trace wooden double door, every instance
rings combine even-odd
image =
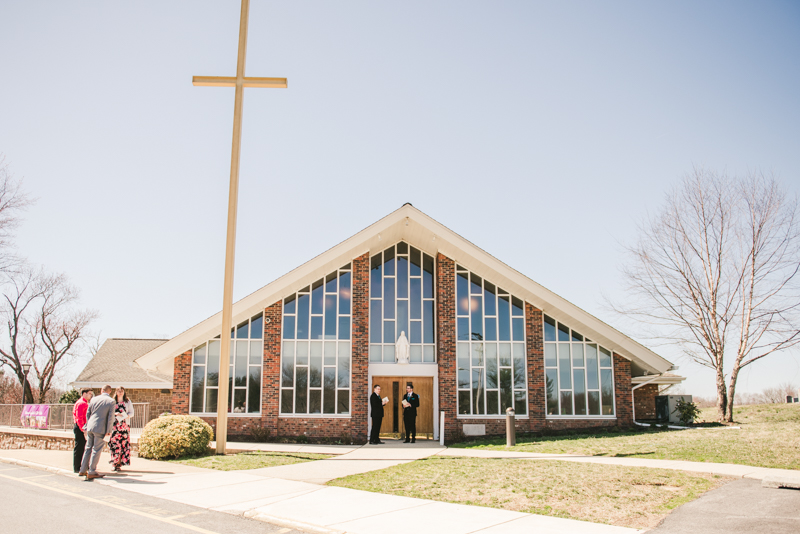
[[[420,405],[417,410],[416,427],[416,438],[422,438],[433,439],[433,377],[408,377],[386,376],[373,376],[371,390],[377,385],[381,385],[381,397],[388,397],[389,401],[384,407],[384,415],[379,435],[396,438],[405,437],[405,432],[401,400],[406,393],[406,384],[413,384],[414,392],[420,397]]]

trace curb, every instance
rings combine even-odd
[[[241,515],[246,518],[262,521],[275,525],[318,534],[346,534],[346,532],[341,530],[333,529],[312,524],[295,521],[267,514],[248,511]]]
[[[0,462],[43,470],[62,475],[77,476],[77,474],[66,469],[49,466],[45,464],[41,464],[24,460],[16,459],[14,458],[0,457]]]

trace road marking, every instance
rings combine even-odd
[[[208,513],[205,511],[197,511],[185,514],[181,514],[169,517],[168,519],[174,520],[180,518],[187,517],[187,516],[203,514]]]
[[[67,491],[44,485],[21,478],[0,474],[0,477],[16,481],[40,488],[60,493],[119,510],[176,526],[204,534],[219,534],[219,533],[176,521],[169,518],[165,518],[123,506],[118,505],[101,500]]]
[[[292,531],[288,528],[283,528],[283,529],[276,531],[276,533],[274,534],[284,534]]]
[[[50,477],[55,476],[51,474],[47,474],[45,475],[39,475],[28,477],[21,477],[18,479],[23,480],[28,480],[38,478]]]

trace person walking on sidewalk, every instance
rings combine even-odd
[[[81,396],[76,402],[73,407],[74,433],[73,468],[75,473],[79,473],[86,444],[84,429],[87,421],[86,414],[89,402],[93,396],[93,392],[91,388],[84,388],[80,390]]]
[[[372,425],[372,429],[369,442],[371,444],[383,444],[379,437],[382,421],[384,414],[384,410],[383,405],[386,403],[380,398],[381,389],[380,385],[376,385],[373,392],[370,397],[370,402]]]
[[[105,385],[101,395],[92,399],[89,403],[86,415],[87,421],[85,429],[86,439],[86,445],[80,469],[79,476],[86,476],[88,480],[104,477],[96,471],[102,449],[105,444],[105,438],[109,437],[113,429],[115,401],[109,396],[112,391],[111,385]]]
[[[109,444],[112,458],[109,463],[113,464],[115,471],[121,471],[121,467],[130,465],[130,421],[134,414],[133,404],[128,398],[123,387],[118,387],[115,392],[114,422]]]
[[[416,423],[417,409],[419,406],[419,396],[413,392],[413,384],[408,382],[407,391],[402,400],[403,410],[403,418],[405,429],[405,433],[406,437],[404,443],[415,443],[416,431]]]

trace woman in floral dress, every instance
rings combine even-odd
[[[128,398],[123,387],[116,388],[115,397],[116,404],[114,410],[115,419],[109,443],[112,458],[109,463],[112,463],[115,471],[121,471],[121,467],[130,465],[130,421],[134,413],[132,403]]]

